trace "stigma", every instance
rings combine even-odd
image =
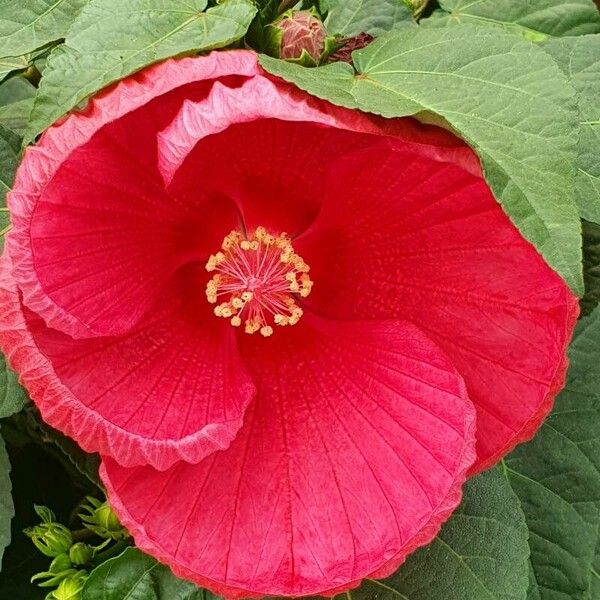
[[[206,265],[206,271],[215,273],[206,285],[206,297],[211,304],[216,304],[214,311],[216,316],[228,319],[233,327],[243,327],[247,334],[259,333],[266,338],[274,334],[274,326],[291,326],[298,323],[304,313],[297,303],[298,298],[305,298],[310,294],[313,284],[309,276],[309,266],[295,251],[287,234],[272,235],[263,227],[259,227],[249,237],[238,231],[233,231],[224,238],[220,251],[210,257]]]

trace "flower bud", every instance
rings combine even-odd
[[[57,589],[52,592],[47,598],[47,600],[81,600],[83,587],[87,579],[87,573],[83,571],[80,571],[75,574],[62,580]]]
[[[82,542],[78,542],[71,547],[69,551],[69,557],[71,562],[75,565],[84,565],[88,563],[93,557],[94,552],[92,547]]]
[[[92,531],[100,537],[106,539],[121,540],[130,536],[127,531],[121,524],[119,520],[107,502],[102,502],[92,497],[87,497],[87,503],[82,506],[82,511],[79,515],[85,527]]]
[[[47,507],[39,505],[34,505],[34,509],[36,513],[40,518],[43,523],[47,523],[56,522],[56,518],[54,512]]]
[[[315,66],[321,63],[331,52],[334,48],[335,38],[329,36],[316,10],[291,10],[286,12],[277,20],[266,28],[267,49],[271,55],[290,61],[297,62],[306,66]]]
[[[30,537],[33,543],[40,552],[49,557],[57,557],[62,554],[68,552],[73,543],[71,532],[66,527],[59,523],[53,522],[45,522],[41,524],[24,530],[25,534]]]
[[[63,579],[78,572],[74,569],[68,554],[64,553],[54,558],[51,563],[48,571],[37,573],[31,579],[31,583],[38,582],[38,587],[56,587]]]
[[[69,569],[72,567],[72,563],[68,553],[64,553],[55,557],[51,563],[49,568],[49,572],[56,574]]]

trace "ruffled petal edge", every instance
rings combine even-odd
[[[158,470],[165,470],[178,461],[197,463],[210,454],[228,448],[243,424],[245,411],[236,419],[223,426],[211,423],[199,430],[180,439],[152,440],[125,430],[103,418],[99,413],[81,403],[57,377],[50,362],[38,348],[28,328],[17,286],[12,273],[10,257],[5,252],[0,259],[0,346],[10,367],[19,374],[19,380],[28,391],[31,398],[39,409],[44,421],[74,439],[87,452],[96,452],[113,457],[121,466],[132,467],[147,464]],[[255,392],[253,387],[248,396],[247,406]]]

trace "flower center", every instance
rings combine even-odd
[[[238,231],[233,231],[224,238],[220,251],[210,257],[206,265],[206,271],[215,273],[206,286],[206,295],[209,302],[216,305],[214,312],[216,316],[229,319],[233,327],[239,327],[244,322],[246,333],[253,334],[259,331],[265,338],[273,334],[273,323],[280,326],[295,325],[304,313],[295,301],[299,296],[305,298],[310,294],[313,283],[308,275],[309,267],[301,257],[297,255],[287,234],[272,235],[263,227],[258,227],[252,235],[248,237]],[[226,300],[218,304],[220,299]]]

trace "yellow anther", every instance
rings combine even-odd
[[[208,260],[206,264],[206,270],[210,272],[215,270],[225,259],[225,255],[219,251],[216,255],[211,255]]]
[[[207,270],[216,272],[206,286],[206,297],[209,302],[216,305],[214,311],[215,315],[229,319],[232,326],[239,327],[244,323],[244,330],[249,334],[260,332],[262,336],[268,337],[274,334],[274,325],[287,326],[297,324],[304,312],[296,303],[297,297],[307,297],[312,289],[312,281],[308,275],[309,267],[303,259],[295,253],[291,240],[286,233],[274,236],[263,227],[258,227],[253,233],[246,235],[238,231],[232,231],[223,239],[222,251],[210,256],[206,265]],[[221,296],[229,300],[217,305]],[[244,256],[240,251],[251,253]]]
[[[259,322],[247,320],[245,324],[245,332],[249,334],[253,334],[260,330],[261,326]]]

